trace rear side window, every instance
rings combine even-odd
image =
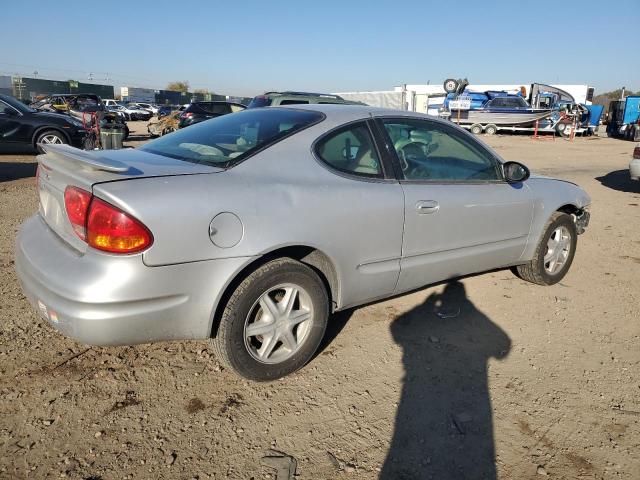
[[[233,115],[224,115],[191,126],[145,144],[141,150],[186,161],[228,168],[256,152],[302,129],[321,121],[325,116],[318,112],[287,109],[248,109]]]
[[[358,123],[341,129],[328,135],[317,143],[316,152],[320,159],[336,170],[343,172],[360,176],[379,178],[383,176],[381,165],[369,129],[365,123]]]

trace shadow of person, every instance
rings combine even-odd
[[[397,411],[394,432],[389,451],[379,478],[386,480],[421,479],[496,479],[491,402],[488,389],[487,364],[489,358],[504,358],[510,350],[511,342],[508,335],[472,304],[466,296],[464,285],[457,280],[446,285],[443,292],[430,295],[423,304],[397,318],[391,326],[392,337],[402,347],[405,372],[403,388]]]

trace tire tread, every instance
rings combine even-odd
[[[287,257],[282,257],[268,262],[258,267],[244,278],[235,289],[227,301],[221,316],[216,336],[210,339],[210,343],[215,356],[222,366],[240,373],[247,378],[259,381],[267,381],[272,379],[263,378],[259,376],[247,375],[247,372],[239,372],[239,365],[236,365],[227,346],[231,344],[233,339],[231,330],[234,318],[232,317],[238,309],[237,305],[258,278],[275,274],[285,269],[298,269],[302,268],[310,271],[313,275],[317,275],[314,271],[304,264],[294,259]],[[287,367],[283,366],[282,372],[276,373],[275,379],[290,373]],[[319,278],[318,279],[319,284],[322,284]]]

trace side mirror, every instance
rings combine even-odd
[[[503,171],[505,179],[509,183],[517,183],[522,182],[528,179],[530,175],[529,169],[524,165],[520,163],[512,161],[508,161],[503,164]]]

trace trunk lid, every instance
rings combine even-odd
[[[38,156],[37,186],[40,203],[40,214],[46,223],[64,240],[78,250],[84,252],[87,248],[87,244],[77,237],[73,230],[66,213],[64,198],[64,192],[67,186],[75,186],[92,193],[94,185],[101,183],[164,176],[219,173],[225,170],[207,165],[191,163],[135,149],[128,149],[108,151],[83,151],[67,145],[44,145],[46,154]]]

